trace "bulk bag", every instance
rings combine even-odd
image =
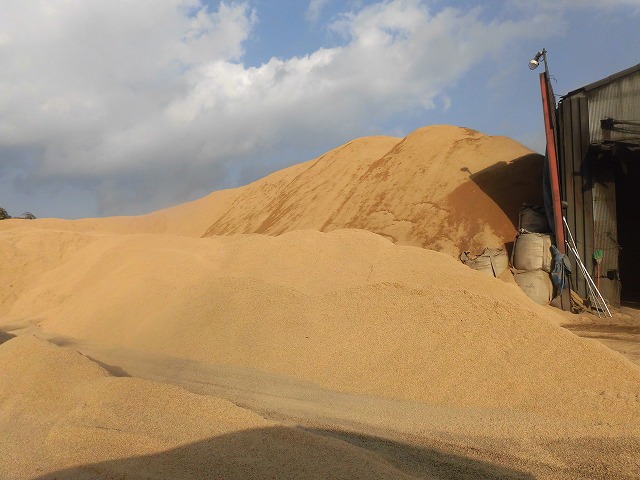
[[[549,304],[553,297],[553,284],[549,274],[542,270],[525,272],[519,271],[513,271],[515,281],[528,297],[538,304],[545,305]]]
[[[551,250],[552,241],[550,235],[546,234],[529,232],[525,230],[521,230],[515,240],[512,255],[512,264],[515,269],[522,271],[544,270],[546,272],[551,272],[553,265],[553,258]]]
[[[536,233],[550,233],[551,231],[546,213],[545,208],[541,206],[527,204],[523,204],[519,213],[519,224],[518,229]]]

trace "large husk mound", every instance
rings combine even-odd
[[[462,250],[511,242],[521,202],[539,202],[540,158],[512,140],[454,127],[438,126],[419,130],[404,139],[377,136],[356,140],[315,160],[286,169],[247,186],[143,216],[78,220],[0,221],[0,328],[19,335],[0,346],[0,478],[93,478],[147,478],[224,477],[402,478],[403,473],[380,457],[347,444],[276,424],[223,400],[136,378],[115,378],[76,352],[26,337],[27,333],[108,354],[111,368],[147,355],[174,367],[165,378],[178,383],[197,367],[208,373],[216,365],[260,380],[244,385],[243,398],[250,399],[277,378],[298,385],[325,406],[309,417],[299,413],[299,421],[317,426],[318,418],[347,418],[346,424],[330,424],[331,435],[374,423],[399,434],[411,445],[445,437],[466,451],[454,461],[469,478],[530,478],[483,464],[470,471],[469,455],[509,465],[515,459],[532,471],[551,478],[632,478],[640,449],[640,368],[595,341],[581,339],[559,327],[556,313],[529,300],[518,287],[467,268],[454,258]],[[426,455],[433,475],[425,473],[408,444],[373,443],[421,478],[451,478],[451,469],[439,453]],[[286,417],[293,399],[285,388],[267,400],[270,410]],[[203,385],[215,386],[216,378],[196,378]],[[351,439],[358,445],[372,445],[372,439]],[[340,405],[359,410],[352,418]]]

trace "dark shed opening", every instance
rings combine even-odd
[[[621,302],[640,305],[640,163],[640,149],[622,145],[612,151],[612,159],[614,163],[615,173],[617,216],[617,239],[619,247],[619,273],[621,288]]]

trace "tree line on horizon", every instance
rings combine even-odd
[[[0,220],[15,218],[18,219],[26,219],[30,220],[32,219],[36,219],[36,216],[32,213],[27,211],[25,212],[21,215],[17,217],[13,217],[8,213],[6,209],[0,207]]]

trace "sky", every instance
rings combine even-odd
[[[545,145],[538,71],[529,70],[528,61],[544,47],[555,92],[558,96],[640,63],[640,0],[456,0],[227,0],[0,0],[0,205],[15,217],[28,210],[38,217],[75,218],[141,214],[203,197],[213,191],[245,185],[279,169],[310,160],[355,138],[372,135],[405,136],[424,125],[449,124],[472,128],[487,134],[508,136],[541,153]]]

